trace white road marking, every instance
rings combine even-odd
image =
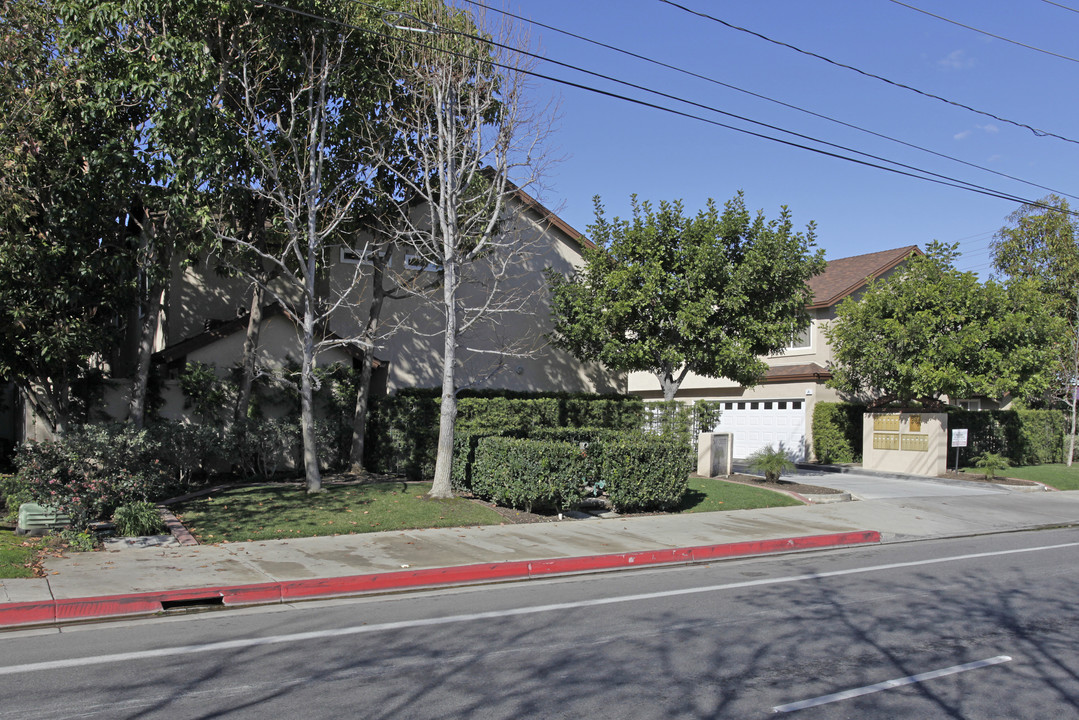
[[[882,682],[818,697],[773,707],[772,711],[776,713],[786,713],[848,699],[963,672],[1012,661],[1012,657],[1003,655],[986,659]]]
[[[1045,546],[969,554],[906,562],[894,563],[839,570],[737,582],[724,584],[509,609],[375,624],[263,637],[87,657],[7,666],[0,666],[0,676],[29,672],[50,671],[69,668],[246,648],[336,637],[495,619],[680,596],[771,585],[785,584],[904,568],[1077,547],[1079,542]]]

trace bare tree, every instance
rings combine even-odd
[[[394,74],[396,86],[407,89],[380,107],[379,122],[393,128],[393,136],[413,161],[404,172],[399,162],[400,146],[380,152],[376,137],[371,139],[380,166],[391,173],[414,203],[398,203],[399,217],[392,230],[392,242],[413,255],[413,265],[438,274],[440,290],[433,294],[435,307],[443,319],[442,385],[438,450],[431,497],[453,497],[450,476],[457,405],[459,345],[462,335],[482,324],[497,324],[506,314],[526,311],[531,301],[521,290],[520,274],[530,251],[517,231],[513,216],[520,206],[510,199],[519,188],[534,184],[544,163],[544,142],[551,128],[550,112],[535,112],[525,99],[525,57],[513,49],[525,46],[527,38],[516,36],[511,25],[489,26],[483,17],[436,5],[416,15],[397,14],[395,22],[400,40]],[[422,287],[404,285],[430,299],[433,295]],[[501,356],[513,351],[500,347],[492,351]]]
[[[299,329],[301,350],[300,395],[304,470],[309,493],[322,490],[314,415],[315,370],[318,354],[336,346],[359,344],[356,339],[335,336],[328,330],[330,318],[354,301],[362,276],[361,263],[345,278],[330,278],[331,251],[339,249],[342,236],[350,236],[369,186],[369,167],[355,145],[353,127],[360,117],[356,108],[345,108],[350,93],[366,93],[358,87],[349,33],[336,28],[313,26],[287,47],[275,52],[259,45],[237,54],[226,107],[236,109],[227,116],[241,139],[245,170],[222,181],[267,204],[267,232],[274,236],[274,242],[260,242],[261,233],[234,232],[224,223],[217,224],[217,237],[253,261],[236,266],[266,294],[278,301]]]

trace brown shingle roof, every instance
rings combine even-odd
[[[832,374],[828,369],[816,363],[775,366],[769,367],[762,381],[766,383],[785,382],[796,382],[806,380],[825,380],[831,378]]]
[[[903,247],[828,261],[825,272],[809,280],[809,285],[814,294],[814,300],[806,307],[810,309],[831,307],[864,286],[869,278],[878,278],[894,268],[913,254],[924,254],[916,245]]]

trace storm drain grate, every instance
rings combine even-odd
[[[164,611],[179,609],[197,609],[224,606],[224,598],[220,595],[201,597],[177,600],[165,600],[161,601],[161,606]]]

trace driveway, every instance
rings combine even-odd
[[[808,470],[799,470],[796,474],[784,475],[784,479],[802,483],[820,485],[851,493],[857,499],[864,500],[933,497],[945,497],[1002,494],[1010,491],[990,485],[956,480],[913,477],[909,478],[890,478],[850,473],[832,473]]]

